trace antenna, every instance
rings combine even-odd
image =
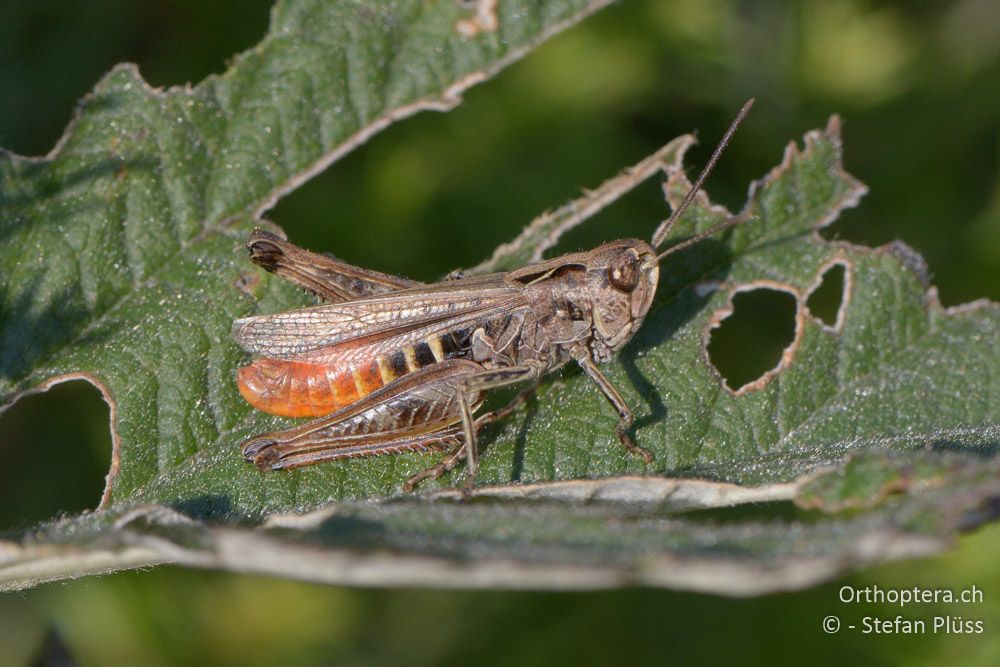
[[[673,212],[669,219],[655,231],[651,244],[656,248],[661,245],[678,219],[686,210],[701,189],[704,182],[715,166],[718,160],[756,100],[752,97],[741,108],[717,146],[693,186],[687,193],[681,203]],[[657,257],[658,262],[668,255],[688,247],[729,227],[735,226],[745,220],[745,216],[733,216],[690,238],[666,250]]]

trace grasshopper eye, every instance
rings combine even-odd
[[[620,263],[612,265],[608,270],[608,277],[611,284],[615,289],[624,293],[631,293],[635,288],[638,282],[639,274],[637,263],[637,258],[631,256],[626,258]]]

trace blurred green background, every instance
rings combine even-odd
[[[744,99],[754,96],[759,102],[708,184],[713,198],[738,208],[748,183],[779,162],[784,145],[838,113],[843,117],[847,169],[870,186],[871,193],[824,234],[871,245],[901,238],[924,255],[946,306],[1000,294],[1000,8],[994,0],[943,2],[625,0],[550,42],[490,82],[474,88],[452,114],[423,114],[392,127],[284,200],[269,214],[298,244],[381,270],[426,280],[480,260],[538,213],[553,208],[636,161],[678,134],[697,129],[704,144],[690,158],[699,166]],[[648,589],[575,594],[347,589],[169,568],[87,579],[0,597],[0,664],[19,664],[64,650],[83,664],[324,664],[561,662],[663,664],[678,660],[750,660],[766,657],[821,664],[856,659],[870,663],[995,664],[1000,651],[1000,526],[963,537],[954,552],[938,558],[886,566],[803,592],[740,600]],[[228,58],[259,41],[267,28],[269,1],[3,0],[0,4],[0,146],[30,156],[49,152],[72,115],[74,105],[114,63],[132,60],[155,87],[184,84],[223,70]],[[97,505],[109,457],[107,410],[96,391],[77,382],[22,401],[0,417],[0,529],[19,529],[62,512],[78,512]],[[649,220],[665,216],[656,184],[641,189],[566,239],[561,248],[576,249],[621,236],[649,237]],[[822,617],[836,613],[846,623],[898,614],[927,619],[939,614],[984,620],[984,634],[880,637],[821,631]],[[844,585],[980,587],[985,601],[969,605],[846,605],[837,600],[837,590]],[[767,318],[746,330],[737,356],[747,361],[780,351],[781,331],[767,331]]]

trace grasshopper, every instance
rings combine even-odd
[[[235,340],[257,359],[238,370],[238,390],[255,408],[280,416],[316,418],[302,425],[253,437],[242,443],[243,457],[261,470],[289,469],[325,461],[412,451],[451,451],[440,463],[410,477],[403,489],[410,491],[427,478],[436,479],[466,460],[465,494],[472,492],[478,468],[477,431],[485,424],[509,414],[510,408],[475,416],[488,390],[536,379],[572,360],[590,377],[619,414],[615,434],[626,449],[651,463],[654,457],[628,435],[634,413],[599,367],[630,340],[645,319],[656,290],[660,260],[744,220],[737,215],[658,254],[656,250],[692,201],[751,106],[751,99],[740,111],[683,201],[653,235],[652,243],[628,238],[533,264],[507,273],[465,277],[457,273],[436,284],[424,284],[358,267],[302,249],[273,234],[255,229],[247,244],[252,262],[310,291],[329,303],[309,308],[236,320],[232,329]]]

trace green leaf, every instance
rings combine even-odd
[[[218,454],[232,461],[209,476],[258,488],[259,484],[235,455],[237,442],[266,424],[236,393],[232,373],[243,356],[228,336],[234,318],[308,303],[297,291],[264,278],[248,262],[241,246],[258,219],[281,196],[394,121],[425,109],[444,111],[456,105],[464,89],[491,76],[548,37],[608,3],[604,0],[506,2],[497,9],[499,24],[467,37],[478,10],[456,3],[384,2],[376,4],[295,0],[276,4],[269,33],[259,45],[238,57],[226,73],[189,88],[150,89],[133,66],[118,66],[82,101],[76,119],[52,154],[38,160],[0,154],[0,232],[5,240],[0,255],[0,405],[10,404],[23,393],[81,376],[101,387],[114,412],[115,450],[103,506],[129,502],[167,474],[184,474],[202,464],[199,457]],[[260,499],[245,498],[234,505],[260,505]],[[215,482],[197,493],[214,494]]]
[[[100,387],[112,408],[115,449],[102,510],[52,521],[0,545],[0,586],[14,588],[53,578],[166,562],[276,574],[339,583],[585,588],[642,583],[742,595],[805,586],[854,566],[940,551],[958,531],[992,519],[1000,496],[997,359],[1000,310],[987,301],[947,310],[940,306],[919,256],[899,243],[873,249],[822,240],[816,231],[859,200],[865,188],[842,170],[838,120],[789,148],[782,163],[751,188],[742,226],[669,257],[662,268],[658,297],[641,330],[605,372],[637,413],[635,439],[657,456],[650,467],[623,451],[613,434],[615,416],[590,381],[572,368],[549,376],[514,415],[483,433],[481,488],[470,502],[458,502],[459,470],[414,497],[399,494],[405,478],[436,460],[415,454],[315,466],[283,474],[259,473],[241,459],[237,445],[246,437],[289,422],[251,411],[235,390],[234,373],[245,357],[228,337],[232,319],[309,304],[297,290],[251,267],[242,248],[247,233],[276,199],[389,123],[423,108],[450,108],[464,88],[490,75],[548,36],[604,2],[500,3],[497,28],[460,3],[370,5],[292,1],[277,4],[267,38],[224,73],[191,89],[149,90],[132,67],[118,67],[84,100],[76,121],[52,155],[34,161],[4,153],[0,165],[0,405],[69,378],[83,377]],[[737,391],[729,390],[705,350],[712,331],[732,310],[734,295],[761,288],[782,290],[796,301],[795,334],[778,367]],[[542,216],[474,272],[510,268],[536,259],[568,230],[652,175],[665,173],[667,198],[674,206],[690,187],[680,162],[692,139],[684,136],[576,202]],[[809,297],[831,265],[844,266],[844,294],[837,322],[825,325],[806,308]],[[671,237],[681,239],[730,215],[701,194]]]

